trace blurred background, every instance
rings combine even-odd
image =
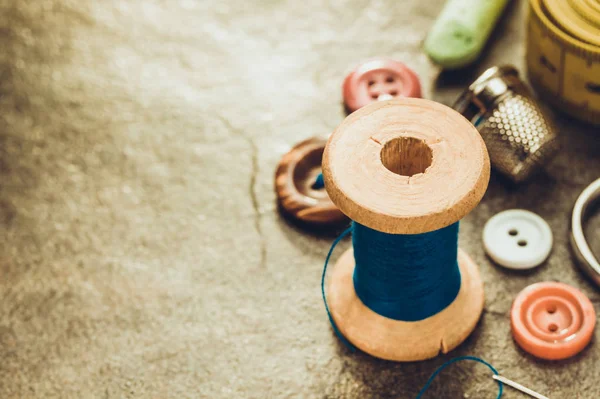
[[[0,398],[412,398],[437,366],[455,355],[483,356],[508,377],[556,398],[598,397],[600,351],[595,342],[572,360],[556,363],[538,361],[517,348],[510,335],[509,310],[514,296],[524,287],[537,281],[558,280],[579,287],[597,305],[600,299],[597,291],[574,267],[567,240],[571,208],[579,192],[600,174],[598,129],[552,112],[560,133],[561,151],[536,178],[517,186],[494,174],[482,203],[461,223],[461,244],[480,266],[486,289],[486,308],[476,330],[455,352],[424,362],[400,364],[379,360],[362,353],[352,354],[333,336],[319,292],[324,257],[335,235],[311,233],[283,219],[277,209],[272,177],[280,157],[296,143],[312,136],[327,136],[344,118],[341,89],[344,76],[363,60],[381,56],[401,60],[419,75],[424,97],[450,106],[464,89],[489,66],[511,63],[525,76],[526,0],[511,1],[479,60],[468,69],[442,73],[422,52],[423,40],[443,6],[444,0],[303,1],[85,0],[3,0],[0,9]],[[548,220],[556,237],[552,254],[547,263],[528,273],[495,268],[482,250],[481,229],[490,216],[509,208],[526,208]],[[480,366],[462,365],[439,376],[428,394],[431,398],[492,398],[497,387]],[[588,227],[597,238],[600,221],[596,216]],[[510,390],[505,398],[522,397]],[[600,243],[591,240],[597,254]]]

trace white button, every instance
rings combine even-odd
[[[529,269],[539,265],[549,256],[553,243],[553,238],[551,230],[547,222],[536,214],[526,210],[514,209],[501,212],[489,219],[483,230],[483,242],[486,253],[497,263],[502,266],[513,269]]]

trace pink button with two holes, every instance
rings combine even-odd
[[[554,282],[545,282],[531,285],[525,288],[516,298],[511,309],[511,327],[514,339],[524,350],[537,357],[552,360],[568,358],[580,352],[591,341],[596,321],[595,311],[591,302],[582,292],[566,284]]]
[[[360,65],[346,77],[343,86],[343,92],[344,102],[348,111],[353,112],[362,107],[373,102],[391,99],[397,97],[421,97],[421,89],[418,77],[414,72],[402,63],[396,61],[384,59],[375,59]]]

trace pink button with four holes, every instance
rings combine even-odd
[[[396,61],[384,59],[375,59],[360,65],[346,77],[343,86],[344,103],[348,111],[352,112],[372,102],[386,100],[401,96],[406,97],[421,97],[421,89],[418,77],[414,72],[402,63]]]

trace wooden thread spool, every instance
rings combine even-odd
[[[483,197],[489,180],[490,164],[485,144],[475,127],[457,112],[441,104],[424,99],[402,98],[368,105],[348,116],[330,137],[323,158],[323,174],[327,191],[331,199],[340,210],[353,220],[372,229],[391,234],[418,234],[440,229],[458,221],[472,210]],[[461,277],[460,291],[452,303],[440,312],[423,320],[408,322],[386,318],[366,307],[356,295],[353,282],[354,260],[352,248],[344,253],[329,273],[326,291],[330,312],[338,329],[350,342],[363,351],[380,358],[398,361],[423,360],[451,350],[463,342],[475,327],[484,306],[483,284],[477,266],[464,251],[459,249],[458,260]]]

